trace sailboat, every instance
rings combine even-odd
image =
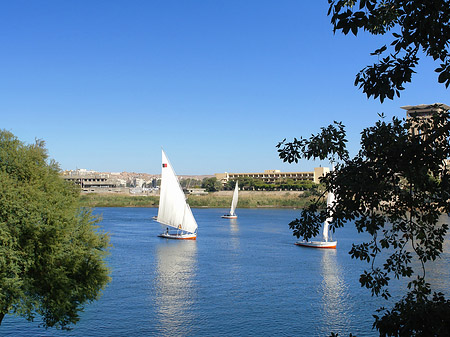
[[[159,207],[156,221],[167,226],[166,231],[157,236],[170,239],[181,239],[196,240],[198,226],[190,208],[186,201],[186,198],[180,185],[177,177],[164,151],[162,149],[162,166]],[[169,227],[177,229],[175,230],[169,230]]]
[[[238,201],[238,181],[236,181],[236,183],[234,191],[231,205],[230,212],[229,214],[223,215],[221,216],[222,218],[235,219],[237,218],[237,214],[236,216],[235,211]]]
[[[298,241],[294,244],[301,246],[315,248],[324,248],[335,249],[338,241],[333,241],[329,236],[329,224],[332,220],[332,217],[328,217],[324,222],[323,227],[323,237],[322,241],[308,241],[304,240]],[[335,200],[335,196],[333,192],[329,192],[327,198],[327,209],[330,209]]]

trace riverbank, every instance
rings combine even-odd
[[[311,203],[313,198],[307,193],[296,191],[240,191],[238,206],[240,208],[259,208],[263,207],[284,208],[302,208]],[[118,194],[95,194],[82,194],[80,200],[81,206],[88,207],[158,207],[159,199],[158,195],[141,196]],[[220,191],[202,195],[188,195],[188,202],[191,207],[227,208],[231,205],[232,191]]]

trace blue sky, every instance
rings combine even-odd
[[[275,145],[284,138],[307,136],[336,120],[342,121],[347,130],[350,150],[356,154],[361,130],[377,121],[377,114],[383,112],[388,116],[406,116],[401,106],[440,102],[450,104],[450,92],[437,82],[434,61],[423,59],[411,84],[407,85],[400,99],[383,103],[368,98],[353,85],[356,73],[375,59],[370,53],[389,41],[389,37],[333,35],[327,12],[327,1],[202,0],[88,1],[3,1],[0,7],[0,128],[8,130],[29,144],[37,138],[45,140],[51,157],[64,169],[84,168],[99,171],[126,171],[160,173],[161,147],[165,150],[178,174],[211,174],[219,172],[259,172],[269,168],[287,171],[306,171],[325,163],[309,161],[296,164],[284,164],[278,157]]]

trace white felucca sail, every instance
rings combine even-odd
[[[237,215],[235,213],[238,201],[238,181],[236,181],[236,183],[233,195],[230,211],[230,213],[222,216],[222,218],[236,219],[237,217]]]
[[[324,222],[323,227],[323,240],[324,242],[328,242],[329,236],[329,224],[332,220],[332,217],[328,217]],[[335,201],[335,196],[333,192],[329,192],[327,196],[327,209],[330,209]]]
[[[333,241],[329,236],[329,225],[332,220],[331,216],[324,221],[323,226],[322,241],[308,241],[304,240],[298,241],[294,244],[301,246],[315,248],[328,248],[335,249],[337,245],[337,241]],[[327,210],[330,211],[333,207],[334,202],[335,204],[335,195],[331,190],[327,196]],[[334,171],[334,166],[333,169]]]
[[[338,241],[331,241],[329,237],[329,224],[332,220],[332,217],[328,217],[323,224],[323,234],[322,232],[323,240],[321,241],[306,241],[304,240],[298,241],[294,244],[301,246],[315,248],[328,248],[335,249]],[[330,210],[335,200],[335,196],[333,192],[329,192],[327,196],[327,209]]]
[[[195,239],[198,226],[190,208],[186,201],[186,199],[177,177],[164,151],[162,149],[162,167],[160,193],[160,199],[158,211],[157,221],[163,224],[178,229],[177,233],[169,233],[169,230],[159,236],[163,237],[177,239]]]
[[[236,181],[235,189],[234,190],[232,202],[230,210],[230,215],[235,215],[235,212],[238,201],[238,181]]]

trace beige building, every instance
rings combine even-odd
[[[409,119],[413,117],[430,118],[435,112],[439,113],[445,110],[450,110],[450,106],[442,103],[436,103],[428,105],[424,104],[413,106],[406,106],[400,107],[406,110],[406,118]],[[410,130],[411,135],[416,135],[420,134],[420,130],[414,125],[413,125]],[[450,160],[446,159],[443,164],[448,171],[450,168]]]
[[[442,103],[436,103],[432,104],[422,104],[414,106],[409,105],[400,107],[406,111],[406,116],[407,120],[413,117],[430,118],[435,112],[439,113],[445,110],[450,110],[450,106]],[[420,130],[414,125],[410,128],[411,135],[416,135],[420,134]]]
[[[90,171],[79,169],[75,171],[65,171],[61,174],[64,180],[69,181],[81,186],[82,189],[89,188],[113,188],[121,186],[117,179],[111,179],[109,174],[99,173],[94,171]]]
[[[223,184],[227,183],[230,180],[235,180],[239,178],[251,178],[261,180],[267,183],[274,183],[280,180],[287,179],[291,179],[295,181],[306,180],[312,181],[315,183],[319,183],[321,177],[326,175],[331,170],[327,167],[316,167],[313,172],[282,172],[279,170],[266,170],[261,173],[216,173],[215,177]]]

